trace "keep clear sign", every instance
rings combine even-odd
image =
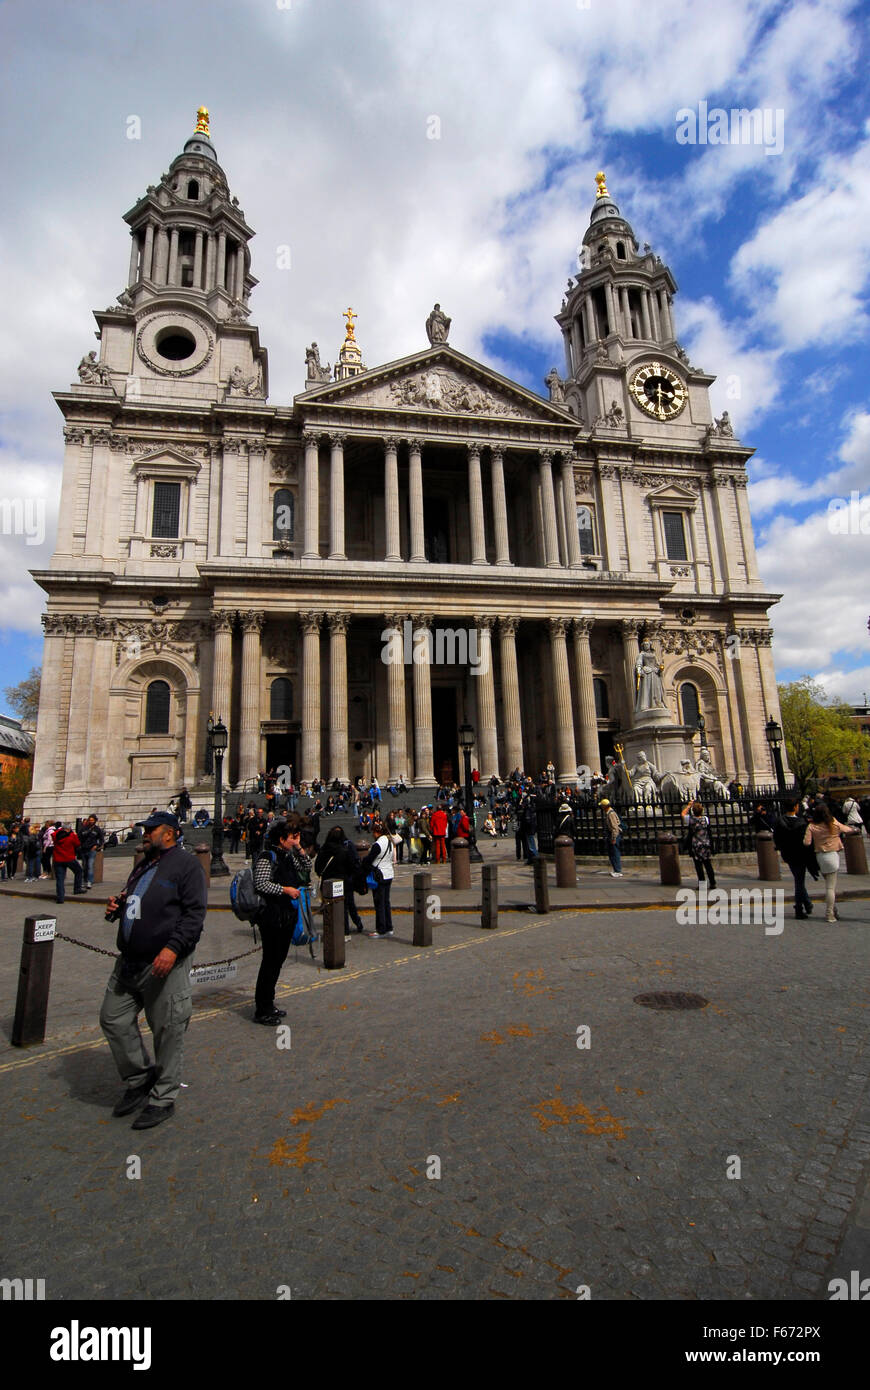
[[[192,969],[189,974],[193,984],[219,983],[236,977],[238,966],[234,963],[224,963],[210,966]]]
[[[33,939],[34,943],[49,941],[55,939],[56,925],[56,919],[39,919],[34,922],[34,928]]]

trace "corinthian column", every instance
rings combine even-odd
[[[481,785],[494,775],[498,776],[498,748],[494,678],[491,643],[491,630],[494,620],[489,617],[477,618],[477,627],[480,635],[479,660],[477,666],[471,669],[476,681],[478,720],[479,725],[478,738],[480,754],[480,773]]]
[[[468,445],[468,478],[471,554],[472,564],[486,564],[486,554],[484,524],[484,512],[479,448],[475,445]]]
[[[408,441],[409,449],[409,485],[411,562],[425,562],[424,506],[422,474],[421,441],[413,438]]]
[[[241,684],[241,710],[239,748],[239,781],[244,784],[257,776],[259,770],[260,752],[261,643],[260,635],[265,621],[265,614],[260,611],[241,613],[240,618],[243,634]]]
[[[429,659],[429,645],[415,639],[419,630],[425,630],[430,638],[431,616],[418,616],[413,618],[414,629],[413,693],[414,699],[415,785],[431,785],[434,781],[434,766],[431,691],[431,671]],[[420,654],[426,658],[421,661],[416,660]]]
[[[216,719],[221,719],[228,731],[231,727],[232,701],[232,637],[236,616],[235,611],[219,610],[214,613],[214,654],[212,704]]]
[[[500,617],[498,621],[500,642],[502,693],[505,724],[504,735],[505,756],[508,774],[516,768],[524,770],[520,700],[515,636],[518,620],[513,617]]]
[[[321,684],[320,661],[320,629],[322,614],[317,612],[303,612],[298,615],[303,631],[303,686],[302,741],[300,779],[309,782],[320,775],[320,688]]]
[[[349,781],[348,748],[348,704],[346,638],[350,615],[343,613],[329,613],[328,618],[330,640],[330,780]]]
[[[346,436],[340,433],[335,433],[330,436],[331,448],[330,505],[330,540],[329,559],[345,559],[345,510],[344,487],[344,457],[343,448]]]
[[[304,477],[304,545],[303,559],[319,559],[319,475],[319,435],[307,430],[303,436],[305,452]]]
[[[600,765],[600,759],[590,643],[590,634],[594,620],[590,618],[574,619],[573,630],[576,673],[579,702],[580,726],[580,762],[596,771]]]
[[[506,566],[511,564],[509,549],[506,496],[505,491],[503,454],[500,449],[492,449],[491,456],[492,494],[496,552],[496,565]]]
[[[387,665],[388,697],[389,779],[393,783],[407,774],[405,668],[403,660],[390,660]],[[386,627],[402,633],[405,614],[388,614],[385,618]],[[390,648],[390,655],[394,654]]]
[[[552,568],[561,567],[559,559],[558,534],[552,471],[552,451],[542,449],[539,453],[540,465],[540,477],[543,513],[546,566]]]
[[[576,517],[577,513],[573,465],[573,455],[565,452],[562,457],[561,478],[568,564],[571,569],[582,569],[582,563]]]
[[[621,625],[623,637],[623,654],[628,714],[630,723],[634,722],[634,714],[636,694],[636,678],[635,671],[639,650],[638,636],[641,624],[637,619],[623,619]]]
[[[385,536],[386,550],[385,559],[389,561],[401,561],[400,536],[400,519],[397,452],[398,448],[398,438],[389,435],[385,440]]]
[[[549,620],[549,626],[553,671],[557,750],[557,781],[568,785],[576,780],[576,757],[566,637],[567,619],[552,616]]]

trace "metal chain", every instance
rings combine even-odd
[[[118,951],[108,950],[57,932],[56,939],[63,940],[93,952],[114,958],[118,955]],[[260,945],[249,950],[232,957],[201,963],[196,963],[193,968],[198,969],[208,968],[216,965],[233,963],[238,960],[260,951]]]

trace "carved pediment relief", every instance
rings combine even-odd
[[[137,472],[146,474],[159,473],[163,475],[174,474],[180,477],[194,478],[201,470],[202,464],[193,454],[173,446],[166,448],[150,450],[139,457],[133,460],[133,469]]]

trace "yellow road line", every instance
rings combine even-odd
[[[538,929],[564,919],[568,913],[550,915],[511,929],[498,929],[467,941],[439,947],[419,948],[420,954],[389,960],[383,960],[376,964],[349,972],[345,970],[328,973],[327,978],[303,985],[286,985],[276,990],[276,998],[285,998],[344,983],[378,973],[393,966],[401,965]],[[104,1037],[84,1042],[74,1043],[14,1059],[0,1065],[0,1074],[79,1051],[96,1049],[108,1045]],[[194,1012],[191,1023],[212,1019],[243,1007],[237,999],[213,1008]]]

